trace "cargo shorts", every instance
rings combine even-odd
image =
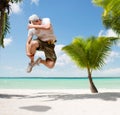
[[[55,48],[55,44],[53,43],[46,42],[42,41],[38,38],[36,39],[34,39],[38,41],[39,45],[39,47],[35,50],[42,51],[45,53],[46,60],[51,60],[55,62],[56,62],[57,57],[54,49]]]

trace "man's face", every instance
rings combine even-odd
[[[35,25],[40,25],[41,24],[41,20],[36,20],[31,22]]]

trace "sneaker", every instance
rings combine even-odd
[[[27,73],[29,73],[33,70],[32,69],[35,65],[39,65],[41,60],[41,58],[39,58],[33,63],[29,63],[27,69]]]
[[[34,63],[34,65],[39,65],[41,60],[40,56]]]
[[[27,69],[27,73],[30,73],[31,72],[33,67],[34,67],[34,63],[29,63]]]

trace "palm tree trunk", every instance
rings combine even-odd
[[[92,93],[98,93],[98,91],[96,87],[93,82],[91,74],[90,69],[88,69],[88,76],[90,85],[90,89]]]

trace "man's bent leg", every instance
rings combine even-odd
[[[53,68],[55,65],[55,61],[47,59],[48,60],[42,60],[39,62],[45,65],[45,66],[49,68]]]
[[[38,42],[36,41],[31,41],[30,46],[28,48],[29,53],[28,51],[27,54],[27,55],[30,59],[30,63],[28,64],[27,71],[29,74],[31,72],[33,67],[35,66],[34,61],[34,57],[36,50],[39,46]]]

